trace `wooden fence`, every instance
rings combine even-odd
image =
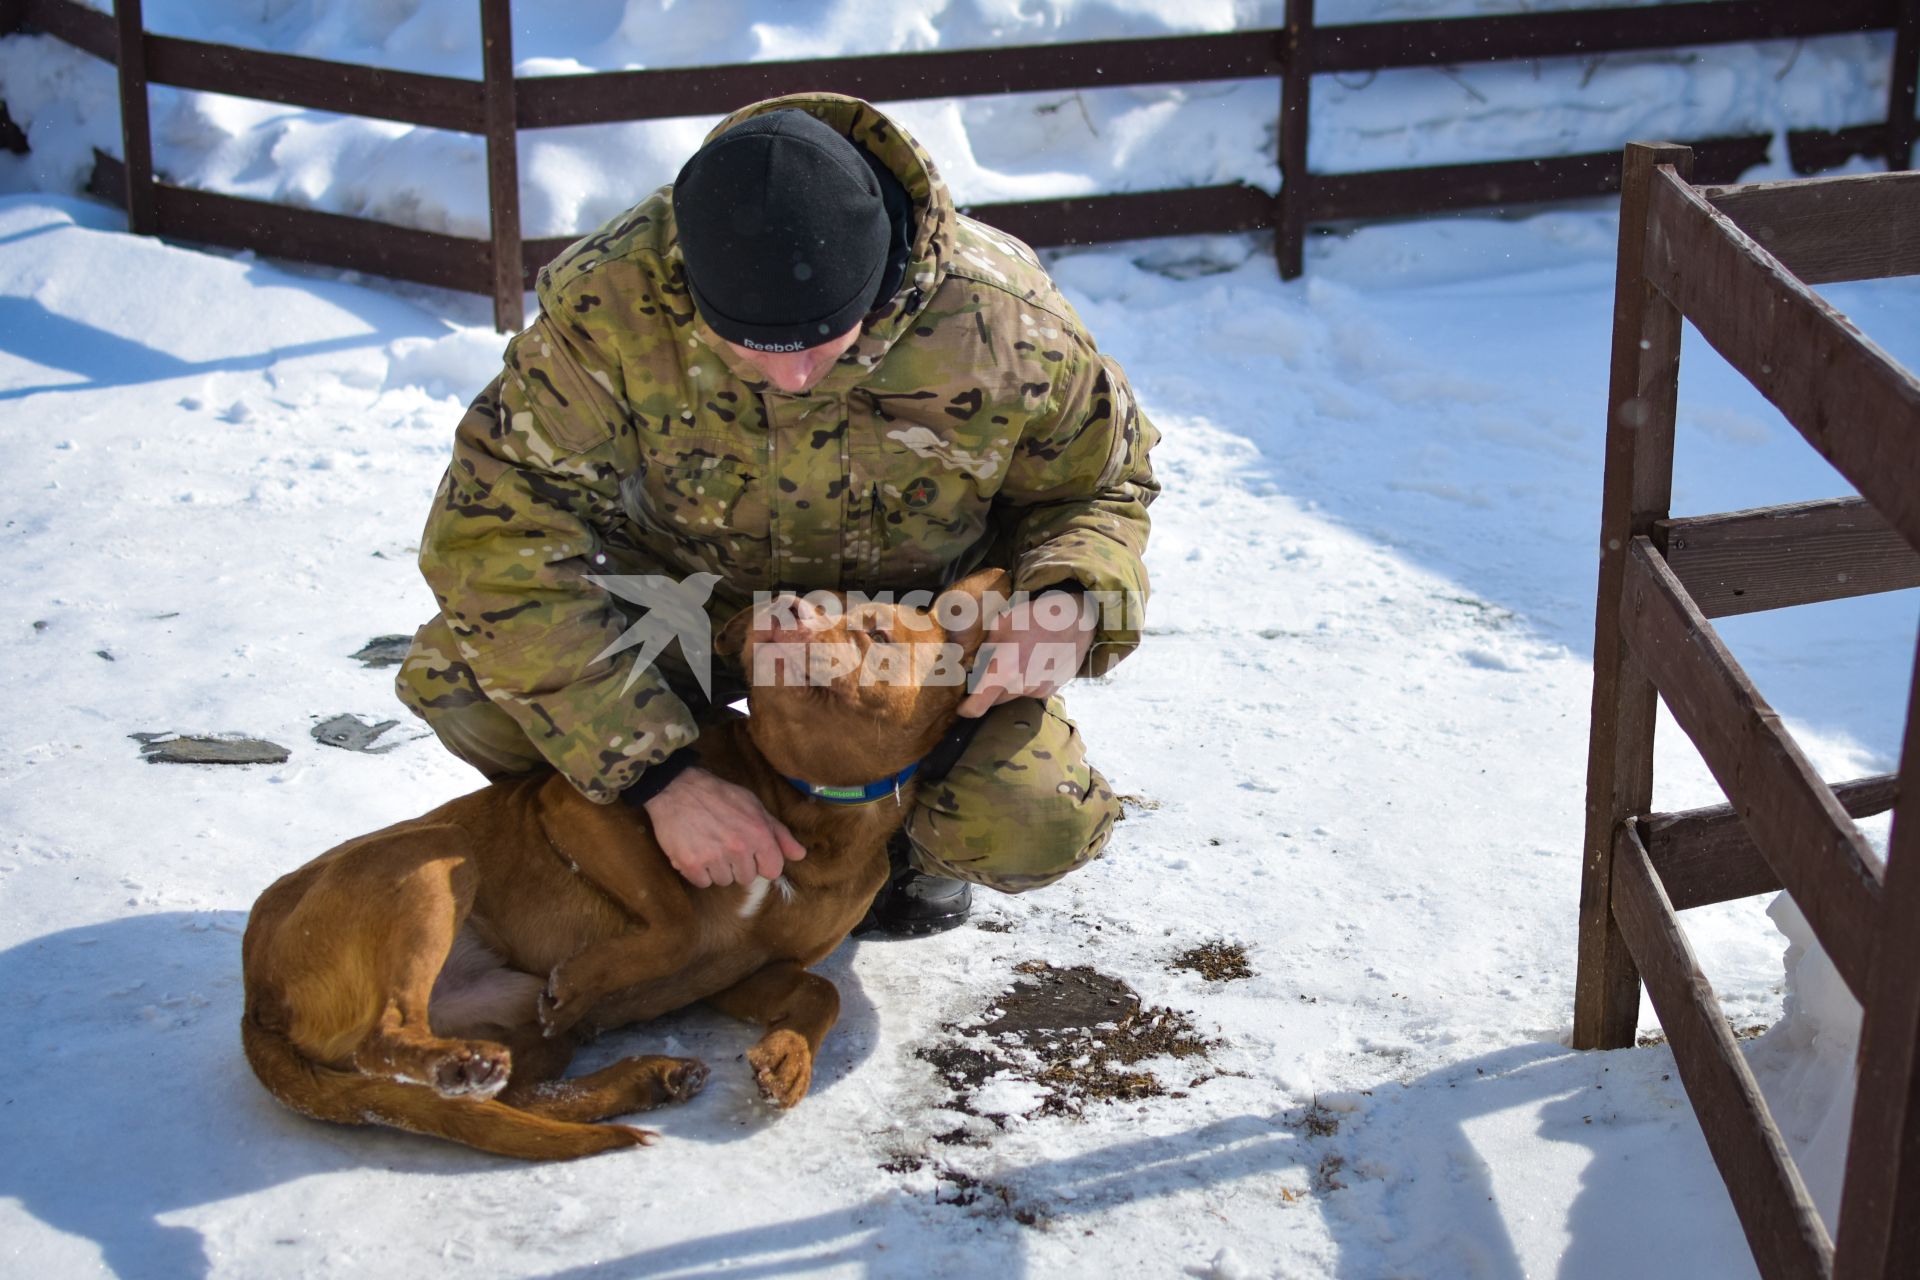
[[[1288,0],[1285,27],[1220,34],[527,78],[512,75],[510,0],[479,0],[484,75],[480,80],[383,70],[157,35],[144,31],[140,0],[118,0],[111,15],[68,0],[0,0],[0,33],[25,29],[53,36],[119,66],[124,164],[100,157],[94,193],[124,203],[131,229],[492,295],[499,328],[519,327],[525,287],[570,238],[524,240],[520,232],[517,131],[725,112],[759,98],[806,89],[841,91],[879,101],[1276,77],[1280,195],[1242,184],[976,206],[966,211],[1040,246],[1273,228],[1282,276],[1301,274],[1304,237],[1312,224],[1594,196],[1619,189],[1617,152],[1339,174],[1313,172],[1307,151],[1312,76],[1500,60],[1578,56],[1879,30],[1897,31],[1886,120],[1789,136],[1794,164],[1811,173],[1862,153],[1905,169],[1913,152],[1916,83],[1920,78],[1920,0],[1720,0],[1655,7],[1327,26],[1315,23],[1313,0]],[[484,241],[183,188],[155,177],[146,92],[155,83],[483,135],[487,141],[492,234]],[[1727,181],[1765,158],[1771,138],[1758,135],[1696,141],[1696,165],[1703,176]]]
[[[1630,145],[1625,158],[1606,454],[1574,1043],[1582,1048],[1632,1045],[1643,978],[1763,1276],[1893,1280],[1920,1276],[1920,794],[1899,781],[1920,771],[1920,651],[1909,699],[1900,774],[1827,785],[1715,633],[1709,618],[1920,585],[1920,379],[1871,344],[1808,284],[1920,273],[1920,172],[1713,188],[1687,181],[1696,159],[1684,146]],[[1837,1249],[1816,1212],[1675,915],[1678,910],[1786,888],[1865,1012]],[[1679,519],[1669,514],[1682,319],[1767,397],[1862,496]],[[1716,809],[1651,814],[1656,699],[1664,700],[1730,800]],[[1852,819],[1894,810],[1891,854],[1884,867]]]

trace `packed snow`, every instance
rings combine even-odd
[[[565,1166],[527,1167],[393,1132],[329,1127],[289,1114],[259,1089],[238,1052],[239,930],[260,888],[338,840],[420,812],[478,783],[395,703],[388,672],[349,659],[371,636],[410,631],[434,606],[413,565],[416,536],[464,402],[498,367],[485,301],[127,237],[118,212],[67,196],[92,144],[118,150],[111,81],[35,39],[0,40],[0,81],[35,150],[1,161],[0,420],[8,440],[5,839],[0,845],[0,1027],[19,1061],[0,1089],[0,1234],[10,1275],[1017,1275],[1750,1277],[1753,1264],[1664,1046],[1586,1055],[1568,1050],[1614,224],[1606,206],[1367,228],[1312,241],[1305,280],[1282,285],[1261,237],[1184,238],[1049,255],[1057,277],[1161,428],[1149,643],[1109,681],[1070,692],[1094,759],[1131,803],[1107,857],[1044,892],[982,900],[978,927],[915,942],[850,944],[825,963],[846,1004],[805,1103],[784,1117],[764,1110],[738,1060],[754,1032],[700,1012],[610,1037],[582,1065],[630,1051],[692,1052],[716,1068],[705,1095],[647,1118],[662,1145]],[[1851,123],[1874,117],[1884,48],[1855,38],[1600,66],[1461,70],[1480,102],[1445,77],[1317,86],[1322,156],[1428,164],[1556,137],[1577,151],[1647,130]],[[1278,22],[1278,5],[1210,3],[611,4],[523,8],[525,73],[1217,29]],[[1272,176],[1262,161],[1271,82],[1061,97],[919,104],[902,110],[968,199]],[[484,206],[477,148],[445,135],[155,91],[161,166],[199,184],[472,232]],[[1748,1049],[1825,1213],[1836,1203],[1859,1013],[1789,902],[1758,899],[1688,913],[1689,932]],[[994,1007],[1029,962],[1089,966],[1184,1014],[1214,1045],[1204,1058],[1148,1061],[1167,1095],[1048,1115],[1036,1082],[1007,1071],[958,1099],[920,1054]],[[1724,622],[1723,633],[1830,778],[1894,769],[1917,626],[1912,592]],[[1690,334],[1683,366],[1675,509],[1708,512],[1846,491],[1768,405]],[[156,30],[465,75],[478,56],[470,4],[150,2]],[[524,166],[534,234],[577,230],[672,174],[704,120],[539,140]],[[1897,358],[1920,365],[1920,286],[1896,280],[1822,289]],[[146,764],[132,733],[245,732],[291,748],[286,764],[228,768]],[[1670,721],[1661,728],[1659,806],[1713,803],[1715,787]],[[401,722],[380,755],[322,746],[309,731],[338,714]],[[1323,3],[1327,22],[1495,9],[1450,1]],[[1214,983],[1172,961],[1208,942],[1243,947],[1252,977]]]

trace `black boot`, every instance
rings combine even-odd
[[[924,936],[956,928],[968,919],[971,905],[971,885],[965,881],[928,875],[914,869],[908,859],[905,836],[898,836],[889,844],[890,872],[887,882],[877,894],[864,920],[853,930],[854,936],[876,934],[900,938]]]

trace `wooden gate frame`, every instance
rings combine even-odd
[[[517,154],[519,131],[728,112],[753,101],[801,90],[830,89],[880,101],[1278,77],[1278,196],[1244,183],[975,205],[961,210],[1038,246],[1274,229],[1276,260],[1284,280],[1303,273],[1305,236],[1313,225],[1590,197],[1618,190],[1618,155],[1609,151],[1354,172],[1314,172],[1309,151],[1313,77],[1504,60],[1577,57],[1874,31],[1891,34],[1886,118],[1839,128],[1787,131],[1787,157],[1801,174],[1831,168],[1856,155],[1880,157],[1893,169],[1912,164],[1920,79],[1920,0],[1724,0],[1354,24],[1320,24],[1312,0],[1285,0],[1284,26],[1216,33],[551,76],[513,75],[511,0],[478,0],[483,55],[481,80],[376,68],[191,40],[147,31],[140,0],[113,0],[111,13],[75,0],[0,0],[0,34],[35,30],[118,66],[124,161],[98,153],[89,190],[126,208],[131,230],[492,295],[497,329],[513,331],[524,322],[522,290],[581,233],[528,241],[521,233]],[[175,185],[153,170],[147,91],[157,84],[462,132],[486,139],[490,235],[477,239]],[[1695,140],[1698,172],[1732,177],[1768,159],[1771,133]]]
[[[1615,1048],[1633,1045],[1643,977],[1762,1276],[1892,1280],[1920,1276],[1920,792],[1889,774],[1828,787],[1716,634],[1708,618],[1920,585],[1920,380],[1865,338],[1808,284],[1920,273],[1920,171],[1713,188],[1690,185],[1692,152],[1670,144],[1630,144],[1625,153],[1609,399],[1574,1036],[1575,1048]],[[1786,888],[1864,1009],[1859,1075],[1835,1248],[1679,925],[1676,910]],[[1669,513],[1682,318],[1759,389],[1862,496],[1685,518]],[[1664,699],[1731,803],[1680,814],[1651,813],[1656,700]],[[1916,652],[1899,776],[1920,778],[1920,651]],[[1884,866],[1851,819],[1894,810],[1890,857]]]

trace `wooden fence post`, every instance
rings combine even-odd
[[[1308,161],[1308,134],[1313,56],[1314,0],[1287,0],[1285,11],[1286,37],[1278,130],[1278,157],[1283,183],[1278,199],[1275,251],[1282,280],[1293,280],[1303,275],[1304,240],[1311,190]]]
[[[114,13],[118,40],[117,61],[124,162],[125,198],[129,232],[149,236],[157,232],[142,0],[115,0]]]
[[[1895,808],[1885,880],[1885,900],[1863,1010],[1862,1040],[1836,1246],[1835,1275],[1839,1280],[1879,1280],[1920,1275],[1920,933],[1913,925],[1920,917],[1920,789],[1913,780],[1920,779],[1920,651],[1918,647],[1900,768],[1903,792]]]
[[[492,288],[496,329],[501,332],[516,332],[524,325],[524,281],[517,158],[517,124],[510,0],[481,0],[491,240]]]
[[[1894,50],[1890,68],[1887,134],[1887,162],[1890,170],[1904,170],[1914,166],[1914,145],[1920,126],[1916,126],[1916,99],[1920,92],[1920,0],[1902,0],[1896,25]]]
[[[1603,497],[1573,1045],[1577,1048],[1619,1048],[1634,1043],[1639,1007],[1639,975],[1612,911],[1613,840],[1620,823],[1651,810],[1656,690],[1627,652],[1619,626],[1628,549],[1635,536],[1663,539],[1654,523],[1669,516],[1681,325],[1680,313],[1643,277],[1649,196],[1658,165],[1672,165],[1683,178],[1691,176],[1692,152],[1683,146],[1635,143],[1626,147],[1623,166]]]

